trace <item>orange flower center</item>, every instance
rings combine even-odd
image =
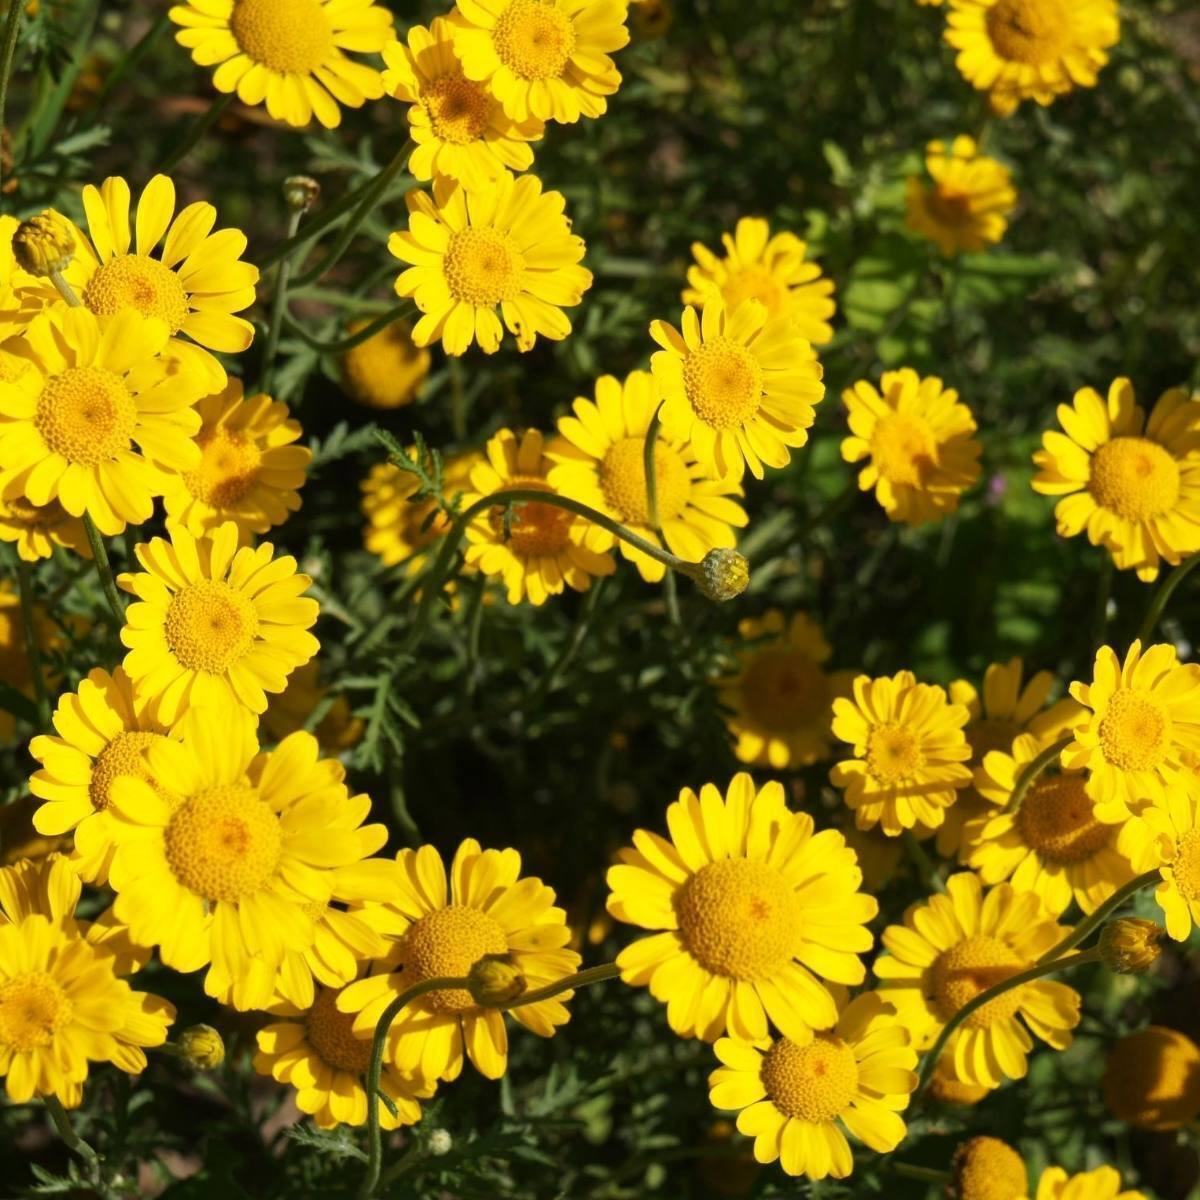
[[[1191,903],[1200,899],[1200,831],[1192,829],[1186,832],[1179,838],[1176,849],[1176,854],[1171,865],[1176,887],[1182,896]]]
[[[443,261],[443,268],[448,289],[455,299],[479,307],[493,307],[505,300],[513,300],[521,294],[524,269],[523,257],[510,236],[493,229],[469,227],[451,234]]]
[[[758,652],[747,662],[740,686],[744,704],[749,715],[764,728],[779,733],[788,733],[805,728],[819,721],[827,725],[831,700],[827,680],[819,665],[803,652],[784,646],[769,646]]]
[[[779,282],[768,268],[760,264],[741,266],[731,272],[722,290],[726,309],[731,313],[746,299],[756,299],[763,303],[770,316],[775,316],[786,308],[789,297],[787,288]]]
[[[873,462],[882,476],[894,484],[916,487],[920,486],[926,474],[937,462],[937,443],[932,431],[925,420],[909,414],[893,413],[879,419],[876,423],[870,439],[870,446]]]
[[[833,1121],[843,1113],[857,1096],[859,1083],[858,1066],[852,1048],[833,1033],[817,1033],[809,1044],[799,1045],[785,1038],[776,1041],[763,1058],[760,1077],[767,1094],[777,1108],[788,1116],[814,1125]]]
[[[1088,488],[1096,504],[1125,519],[1134,522],[1149,520],[1171,511],[1178,501],[1180,486],[1179,466],[1168,451],[1157,443],[1141,437],[1118,437],[1098,447],[1091,458]]]
[[[202,580],[185,587],[174,595],[167,609],[164,628],[167,644],[179,663],[187,669],[221,674],[249,650],[258,631],[258,617],[252,600],[224,581]]]
[[[896,784],[915,775],[925,762],[925,757],[919,737],[908,727],[894,723],[886,723],[874,727],[868,735],[866,755],[867,769],[877,782],[886,785]]]
[[[554,505],[532,501],[514,504],[508,531],[508,544],[515,554],[523,558],[553,557],[565,550],[569,542],[569,531],[576,518],[574,514]],[[556,494],[554,489],[538,477],[512,477],[510,487]],[[489,520],[494,534],[504,537],[504,507],[498,506],[491,510]]]
[[[434,134],[443,141],[455,145],[466,145],[479,139],[488,128],[494,102],[483,84],[470,81],[460,76],[446,76],[433,81],[422,89],[421,99]]]
[[[1099,742],[1105,758],[1113,766],[1126,771],[1152,770],[1161,762],[1170,744],[1170,717],[1162,704],[1152,694],[1121,687],[1111,696],[1104,716],[1099,725]]]
[[[183,473],[183,482],[191,495],[217,509],[230,509],[251,491],[258,481],[262,455],[253,437],[218,426],[199,435],[197,441],[202,453],[200,464],[195,469]]]
[[[145,755],[146,750],[157,741],[163,740],[163,735],[152,731],[121,731],[107,744],[94,761],[89,784],[89,798],[95,810],[102,811],[109,806],[111,785],[119,777],[128,775],[143,780],[161,796],[168,797],[167,789],[150,773]]]
[[[235,0],[229,23],[230,30],[240,49],[251,59],[281,74],[308,75],[321,66],[333,55],[335,48],[332,26],[320,0]]]

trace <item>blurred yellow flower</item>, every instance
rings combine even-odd
[[[1190,1124],[1200,1113],[1200,1048],[1181,1031],[1157,1025],[1152,1025],[1118,1039],[1112,1046],[1102,1081],[1102,1089],[1106,1105],[1116,1118],[1138,1128],[1157,1131],[1178,1129]]]
[[[368,407],[380,409],[392,409],[406,406],[418,397],[431,365],[431,355],[428,349],[416,347],[412,339],[411,325],[404,321],[395,321],[349,350],[339,360],[339,372],[343,387],[354,400]],[[356,334],[370,322],[366,318],[351,321],[347,328],[348,335]]]
[[[326,701],[328,688],[319,681],[319,664],[315,658],[292,672],[284,691],[269,697],[268,707],[262,715],[263,726],[272,738],[279,740],[305,727],[310,714]],[[324,714],[312,730],[322,748],[330,753],[338,753],[354,746],[361,738],[365,725],[362,719],[352,715],[345,693],[338,692],[325,708]]]
[[[1028,1170],[1022,1157],[1012,1146],[998,1138],[987,1136],[974,1136],[957,1145],[953,1156],[952,1179],[946,1194],[953,1200],[1027,1200],[1029,1189]]]
[[[1054,1166],[1045,1168],[1039,1181],[1034,1200],[1148,1200],[1141,1191],[1123,1189],[1120,1174],[1112,1166],[1102,1166],[1093,1170],[1069,1176],[1065,1169]]]
[[[23,561],[32,562],[51,557],[55,546],[67,548],[87,558],[92,556],[82,520],[66,512],[58,500],[52,500],[44,505],[33,505],[21,494],[19,480],[11,496],[5,496],[5,484],[0,479],[0,541],[15,544],[19,556]]]

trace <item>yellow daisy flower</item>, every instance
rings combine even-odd
[[[428,29],[418,24],[409,28],[407,44],[395,40],[383,48],[386,69],[382,79],[389,95],[410,105],[407,115],[415,148],[409,159],[409,170],[419,182],[445,176],[475,191],[485,187],[506,170],[524,171],[534,163],[530,143],[544,136],[544,122],[530,116],[518,121],[510,118],[486,84],[465,77],[454,43],[454,22],[438,16]]]
[[[253,534],[264,534],[302,506],[298,489],[303,486],[312,454],[308,448],[294,444],[303,433],[298,422],[290,418],[287,406],[263,394],[244,398],[242,381],[232,378],[224,389],[201,399],[196,407],[203,423],[195,438],[202,455],[197,467],[168,479],[163,499],[167,517],[197,537],[211,533],[227,521],[236,523],[242,544],[250,544]]]
[[[238,548],[238,526],[230,520],[205,537],[196,538],[178,525],[169,527],[170,541],[157,537],[134,548],[144,572],[120,574],[116,582],[139,601],[128,606],[120,640],[130,649],[123,663],[139,695],[148,699],[156,719],[170,724],[190,706],[202,705],[220,710],[243,708],[255,714],[265,711],[268,693],[282,692],[291,671],[309,661],[320,647],[308,630],[318,618],[318,602],[302,595],[312,580],[296,571],[296,560],[290,555],[275,557],[273,544]]]
[[[1112,1166],[1103,1166],[1089,1171],[1070,1176],[1062,1167],[1049,1167],[1044,1170],[1039,1180],[1035,1200],[1148,1200],[1142,1192],[1135,1190],[1123,1190],[1120,1174]]]
[[[1028,1170],[1022,1157],[1012,1146],[998,1138],[987,1136],[974,1136],[959,1144],[955,1149],[952,1161],[951,1180],[946,1189],[947,1196],[960,1200],[1027,1200],[1029,1188]]]
[[[337,128],[341,119],[340,105],[356,108],[383,95],[383,83],[378,70],[347,56],[346,52],[375,54],[394,36],[391,12],[367,0],[190,0],[169,10],[170,19],[180,27],[175,40],[191,51],[193,62],[202,67],[215,66],[212,85],[221,93],[236,93],[241,102],[250,106],[265,103],[270,116],[295,127],[305,126],[314,115],[324,128]]]
[[[256,1034],[258,1049],[252,1062],[256,1071],[294,1088],[298,1109],[312,1117],[319,1128],[330,1129],[342,1124],[357,1126],[366,1124],[368,1103],[365,1082],[371,1054],[371,1035],[355,1035],[352,1016],[337,1009],[338,988],[322,987],[311,1005],[303,1009],[288,1006],[280,1013],[285,1019],[271,1023]],[[433,1096],[434,1087],[403,1076],[385,1062],[380,1077],[380,1092],[392,1102],[393,1109],[382,1103],[379,1108],[379,1124],[385,1131],[418,1122],[421,1115],[419,1099]]]
[[[51,556],[55,546],[65,547],[87,558],[92,556],[83,522],[66,511],[57,499],[41,506],[32,504],[22,495],[19,485],[15,488],[0,481],[0,541],[15,544],[18,555],[23,561],[34,562]],[[12,496],[5,496],[8,490],[12,491]]]
[[[686,561],[698,563],[711,548],[735,546],[734,527],[746,526],[748,519],[742,507],[730,497],[743,495],[740,486],[729,480],[713,480],[697,460],[691,446],[680,438],[660,434],[655,447],[656,497],[661,539],[651,527],[644,458],[645,439],[659,402],[651,374],[633,370],[623,383],[611,375],[600,376],[595,385],[595,402],[579,397],[573,402],[573,415],[558,420],[561,437],[546,449],[547,457],[555,464],[548,478],[555,490],[580,501],[615,520]],[[643,579],[658,583],[665,573],[665,566],[597,525],[587,525],[583,544],[598,553],[618,545],[623,557],[635,564]]]
[[[820,266],[806,258],[807,244],[789,231],[771,235],[768,222],[762,218],[740,217],[733,234],[721,234],[726,257],[721,258],[697,241],[691,247],[696,263],[687,270],[688,286],[682,294],[682,302],[701,309],[714,288],[719,292],[727,310],[732,311],[745,299],[756,299],[765,305],[769,316],[789,315],[799,334],[815,346],[831,341],[833,332],[830,321],[836,310],[833,281],[823,277]]]
[[[167,737],[169,730],[151,717],[148,702],[135,698],[132,681],[120,666],[111,675],[102,668],[93,668],[75,691],[60,696],[52,719],[56,734],[34,736],[28,750],[41,766],[29,780],[29,791],[44,802],[33,815],[33,827],[44,836],[56,836],[75,830],[75,848],[70,862],[77,872],[90,883],[105,884],[115,849],[109,808],[112,783],[124,774],[140,777],[160,795],[171,801],[171,792],[150,773],[145,753],[150,745]]]
[[[180,740],[160,739],[144,750],[149,775],[171,789],[168,799],[141,777],[122,775],[109,788],[109,806],[117,848],[108,879],[116,895],[114,914],[138,944],[157,947],[164,964],[185,973],[207,966],[206,992],[239,1009],[267,1007],[279,987],[286,952],[310,950],[315,936],[313,908],[326,902],[335,886],[346,891],[362,877],[364,895],[375,894],[380,868],[361,862],[381,847],[388,836],[383,825],[362,825],[370,806],[366,796],[350,798],[343,782],[345,769],[335,760],[319,760],[316,739],[304,732],[291,735],[272,752],[260,753],[253,720],[246,712],[195,708],[182,723]]]
[[[1200,435],[1200,403],[1178,388],[1163,393],[1147,420],[1128,379],[1121,376],[1110,385],[1106,403],[1091,387],[1077,390],[1072,405],[1059,405],[1057,415],[1065,434],[1054,430],[1043,433],[1043,448],[1032,457],[1039,470],[1031,486],[1041,494],[1062,496],[1055,509],[1058,534],[1068,537],[1086,531],[1091,544],[1108,548],[1118,569],[1132,569],[1147,583],[1158,576],[1160,559],[1172,565],[1200,549],[1200,458],[1195,454]]]
[[[88,514],[102,533],[112,536],[151,519],[154,499],[165,488],[164,471],[191,469],[201,454],[192,440],[201,419],[192,406],[204,391],[204,376],[181,368],[178,361],[165,353],[169,329],[160,321],[126,308],[104,323],[85,308],[63,308],[37,316],[26,330],[30,367],[13,382],[0,382],[0,469],[6,476],[5,495],[18,492],[33,504],[45,506],[56,498],[72,517]]]
[[[962,76],[978,90],[986,91],[992,108],[1000,116],[1010,116],[1022,100],[1031,99],[1043,106],[1077,87],[1095,87],[1098,72],[1108,61],[1107,50],[1119,41],[1119,24],[1116,0],[949,0],[945,41],[957,50],[956,64]]]
[[[1118,846],[1138,873],[1158,870],[1162,880],[1155,889],[1155,899],[1163,913],[1167,932],[1176,941],[1187,941],[1194,924],[1200,924],[1200,820],[1197,813],[1200,803],[1195,795],[1173,786],[1165,792],[1164,798],[1120,826]]]
[[[561,508],[531,501],[512,506],[511,519],[506,530],[504,505],[481,513],[467,528],[466,563],[486,575],[502,577],[510,605],[526,599],[535,606],[544,603],[548,596],[561,594],[568,585],[576,591],[588,591],[593,577],[612,574],[616,567],[611,555],[590,549],[585,542],[590,523]],[[487,441],[487,461],[476,464],[471,473],[473,492],[463,497],[463,509],[495,491],[520,488],[555,494],[557,490],[547,481],[553,464],[544,451],[543,436],[536,430],[526,430],[520,437],[505,428]]]
[[[513,121],[539,120],[572,123],[581,117],[600,117],[607,109],[606,97],[616,92],[622,80],[609,54],[628,44],[627,5],[623,0],[457,0],[453,17],[455,45],[468,79],[484,82]]]
[[[608,873],[608,911],[618,920],[658,932],[627,947],[616,958],[624,983],[644,987],[667,1006],[667,1022],[678,1035],[713,1041],[727,1031],[734,1038],[753,1042],[767,1037],[768,1019],[788,1038],[801,1045],[811,1039],[813,1029],[828,1029],[837,1023],[837,1007],[829,985],[858,985],[866,975],[859,955],[870,951],[873,939],[866,925],[879,911],[875,899],[858,891],[862,875],[841,834],[831,829],[816,834],[811,816],[787,810],[782,785],[772,781],[757,791],[748,773],[735,775],[724,797],[712,783],[704,786],[698,796],[686,787],[665,814],[671,839],[640,829]]]
[[[1116,825],[1151,804],[1164,805],[1173,787],[1192,792],[1195,783],[1184,757],[1185,752],[1200,753],[1200,665],[1178,663],[1174,646],[1165,643],[1149,646],[1143,654],[1140,641],[1133,642],[1122,664],[1111,647],[1104,646],[1097,652],[1092,683],[1072,682],[1070,693],[1085,709],[1073,731],[1075,741],[1062,752],[1061,763],[1066,770],[1088,770],[1087,791],[1094,801],[1097,818]]]
[[[822,369],[812,349],[786,314],[771,317],[762,302],[749,298],[730,311],[715,292],[710,293],[700,314],[690,305],[683,310],[682,333],[667,322],[656,320],[649,325],[652,338],[662,349],[652,354],[651,367],[663,401],[662,420],[669,433],[690,441],[698,460],[718,477],[740,480],[747,464],[756,478],[763,478],[764,466],[782,468],[790,462],[790,449],[805,445],[815,416],[815,406],[823,397]]]
[[[932,829],[942,825],[948,808],[972,779],[967,763],[972,753],[962,730],[970,715],[964,706],[950,703],[942,687],[918,683],[911,671],[901,671],[891,677],[858,676],[853,682],[853,698],[834,698],[832,733],[853,748],[853,757],[837,763],[830,771],[830,782],[846,791],[844,799],[862,830],[879,824],[887,836],[897,836],[919,822]]]
[[[985,895],[979,877],[962,871],[947,880],[947,891],[909,909],[904,924],[887,927],[881,940],[886,951],[873,965],[884,997],[895,1006],[901,1023],[911,1031],[918,1047],[928,1046],[959,1009],[987,989],[1030,968],[1069,932],[1056,923],[1033,892],[1017,892],[1008,884],[999,884]],[[1024,1078],[1027,1068],[1026,1058],[1033,1045],[1032,1033],[1058,1051],[1067,1048],[1079,1019],[1080,997],[1073,989],[1057,981],[1041,979],[1013,988],[970,1015],[951,1037],[943,1059],[960,1081],[990,1088],[1004,1080]]]
[[[957,510],[960,497],[979,480],[981,444],[971,436],[977,427],[969,408],[958,401],[958,393],[936,377],[921,378],[911,367],[882,374],[880,385],[882,393],[864,379],[843,392],[851,434],[841,444],[842,459],[850,463],[868,460],[857,477],[861,491],[875,490],[876,498],[891,520],[914,526],[941,519]]]
[[[889,1153],[898,1146],[908,1132],[900,1115],[917,1083],[917,1056],[906,1029],[897,1022],[893,1008],[874,992],[861,995],[844,1007],[834,1028],[798,1042],[785,1037],[756,1044],[730,1038],[721,1038],[713,1047],[722,1064],[709,1077],[710,1101],[719,1109],[738,1109],[737,1129],[754,1140],[754,1157],[761,1164],[779,1160],[786,1175],[844,1179],[852,1173],[853,1160],[846,1132],[877,1153]]]
[[[1091,912],[1134,876],[1128,860],[1117,849],[1117,827],[1097,820],[1082,771],[1044,771],[1032,785],[1017,811],[1005,811],[1018,779],[1030,762],[1056,739],[1023,734],[1014,740],[1010,752],[990,751],[975,772],[975,785],[983,799],[1000,808],[970,820],[963,831],[963,863],[976,870],[988,886],[1008,879],[1017,892],[1036,892],[1051,915],[1061,915],[1074,900],[1086,914]]]
[[[327,702],[329,688],[319,681],[320,667],[315,659],[294,670],[289,677],[285,691],[269,697],[268,707],[262,715],[262,725],[272,739],[281,740],[289,734],[306,727],[309,718],[320,705],[325,713],[311,730],[323,750],[332,753],[339,753],[353,747],[361,738],[365,725],[362,719],[353,715],[345,693],[338,692]]]
[[[338,998],[339,1010],[356,1014],[352,1028],[362,1036],[373,1032],[386,1005],[416,982],[440,977],[461,978],[484,956],[503,955],[524,976],[529,991],[558,981],[577,971],[581,957],[567,947],[571,936],[563,910],[555,906],[555,892],[534,877],[521,878],[521,860],[517,850],[485,850],[470,837],[458,846],[448,876],[441,857],[431,845],[398,852],[399,878],[378,925],[395,943],[383,971],[348,985]],[[507,1066],[507,1031],[502,1010],[479,1007],[466,990],[432,991],[399,1012],[388,1035],[388,1056],[399,1072],[428,1081],[452,1080],[461,1073],[465,1054],[479,1072],[489,1078],[500,1078]],[[555,998],[515,1008],[510,1013],[519,1025],[546,1038],[570,1018],[566,1005],[574,993],[564,992]]]
[[[963,252],[975,252],[1001,240],[1007,227],[1007,216],[1016,205],[1017,194],[1012,185],[1010,171],[995,159],[978,152],[975,140],[959,134],[948,147],[943,140],[930,141],[926,149],[925,166],[932,183],[929,187],[921,177],[911,177],[906,181],[907,227],[936,244],[944,256],[951,257]]]
[[[1111,1048],[1102,1081],[1102,1089],[1106,1106],[1117,1119],[1144,1130],[1169,1131],[1189,1125],[1200,1113],[1200,1047],[1182,1032],[1163,1026],[1151,1025],[1118,1039]]]
[[[777,770],[806,766],[829,757],[831,748],[830,724],[833,698],[850,694],[853,673],[824,669],[832,652],[818,625],[805,613],[795,612],[788,620],[778,609],[770,609],[760,618],[744,618],[737,627],[742,646],[737,652],[740,668],[735,676],[720,683],[720,701],[728,711],[725,721],[735,739],[735,756],[745,764],[768,765]]]
[[[459,357],[475,342],[488,354],[498,350],[503,334],[498,307],[521,352],[532,349],[539,335],[559,341],[571,333],[571,323],[561,309],[578,305],[592,282],[591,272],[579,265],[586,249],[583,239],[571,234],[562,193],[543,191],[541,181],[529,174],[516,179],[505,172],[483,191],[469,192],[442,178],[434,181],[432,197],[420,188],[408,192],[409,229],[391,234],[387,245],[393,256],[410,265],[397,278],[394,289],[400,297],[412,297],[423,314],[412,334],[416,346],[426,347],[440,339],[445,353]]]
[[[431,361],[430,351],[414,345],[410,325],[404,321],[394,321],[369,338],[350,349],[339,361],[339,373],[343,388],[357,402],[371,408],[392,409],[406,406],[416,399],[429,372]],[[369,323],[367,319],[357,319],[348,325],[347,334],[355,334]]]

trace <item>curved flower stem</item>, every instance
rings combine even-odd
[[[606,582],[605,577],[599,577],[594,580],[583,605],[570,638],[558,657],[538,681],[530,693],[525,708],[533,711],[539,702],[555,685],[574,660],[588,633]]]
[[[283,323],[308,346],[322,354],[341,355],[374,336],[389,325],[411,314],[415,309],[411,301],[406,301],[389,309],[355,333],[337,341],[325,342],[313,338],[295,318],[285,311],[283,315]]]
[[[92,114],[97,116],[102,112],[114,91],[132,69],[139,65],[149,51],[171,24],[168,10],[164,8],[143,36],[136,42],[110,70],[96,99]]]
[[[270,320],[264,349],[259,391],[270,396],[274,369],[284,315],[287,310],[287,297],[293,257],[289,254],[283,258],[277,269],[275,288],[270,311]],[[293,237],[298,229],[304,214],[303,207],[290,211],[288,223],[288,238]]]
[[[104,541],[89,513],[84,512],[83,522],[106,600],[119,626],[125,624],[125,612],[115,581]]]
[[[663,404],[660,400],[652,417],[645,436],[644,449],[644,473],[647,496],[647,508],[651,526],[660,543],[665,544],[658,513],[657,476],[655,458]],[[676,583],[673,573],[669,572],[664,576],[664,593],[669,619],[672,625],[679,626],[680,620]]]
[[[3,33],[3,39],[0,45],[0,133],[4,128],[4,121],[8,90],[22,13],[24,9],[24,0],[9,0],[8,11]]]
[[[913,1100],[917,1099],[926,1087],[936,1065],[952,1036],[973,1013],[1011,989],[1034,981],[1067,968],[1099,961],[1099,953],[1096,949],[1079,952],[1049,961],[1044,961],[981,992],[957,1011],[945,1025],[931,1048],[922,1060],[917,1087],[913,1094]]]
[[[89,1181],[101,1196],[107,1197],[110,1193],[104,1182],[100,1159],[95,1149],[75,1132],[67,1112],[58,1098],[53,1093],[42,1097],[44,1105],[54,1124],[57,1132],[67,1148],[82,1158],[87,1165]]]
[[[32,583],[28,564],[18,557],[17,568],[21,617],[29,671],[33,683],[40,728],[44,729],[50,726],[50,707],[42,665],[35,622]]]
[[[163,174],[168,174],[188,156],[230,106],[235,98],[235,92],[218,94],[213,100],[206,112],[194,121],[181,143],[168,156],[159,169]]]
[[[1045,962],[1060,958],[1082,942],[1105,921],[1107,917],[1139,891],[1160,880],[1160,872],[1156,869],[1137,876],[1115,892],[1088,916],[1067,936],[1044,955],[1040,961]]]
[[[1192,556],[1173,569],[1157,590],[1138,631],[1137,638],[1144,647],[1153,635],[1174,592],[1193,570],[1200,565],[1200,553]]]
[[[1018,810],[1030,788],[1047,767],[1051,765],[1074,740],[1074,736],[1068,736],[1058,740],[1045,748],[1026,765],[1017,780],[1004,811],[1011,813]]]
[[[952,1177],[950,1172],[935,1169],[914,1164],[898,1163],[892,1163],[891,1170],[900,1177],[944,1187],[950,1184]]]

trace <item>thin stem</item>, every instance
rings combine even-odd
[[[898,1163],[892,1163],[891,1168],[894,1173],[902,1177],[939,1186],[948,1185],[952,1179],[951,1173],[914,1164]]]
[[[284,314],[287,309],[288,284],[292,266],[292,257],[288,254],[279,264],[276,275],[275,291],[272,301],[268,331],[264,349],[261,375],[260,390],[263,394],[271,395],[275,359],[277,355]],[[303,209],[295,209],[289,214],[288,227],[288,238],[295,236],[303,216]]]
[[[364,190],[370,186],[372,180],[367,180],[346,193],[327,209],[310,217],[303,229],[293,236],[277,244],[258,259],[260,270],[265,271],[299,248],[311,242],[354,207]]]
[[[1108,618],[1108,609],[1112,593],[1114,574],[1114,565],[1111,555],[1102,549],[1102,559],[1097,580],[1096,600],[1092,626],[1090,648],[1093,654],[1101,646],[1105,644]]]
[[[35,621],[32,581],[28,564],[18,557],[17,562],[21,617],[28,665],[34,688],[40,728],[46,729],[50,723],[50,707],[42,665]]]
[[[179,146],[169,154],[160,168],[161,173],[168,174],[189,155],[230,106],[235,98],[235,92],[217,94],[205,113],[195,120]]]
[[[20,25],[21,16],[24,6],[24,0],[9,0],[9,7],[3,34],[3,40],[0,46],[0,134],[5,127],[4,122],[9,84]]]
[[[1044,749],[1027,764],[1018,778],[1008,803],[1005,808],[1005,812],[1017,812],[1030,788],[1047,767],[1051,765],[1074,740],[1074,736],[1067,736],[1055,742]]]
[[[65,302],[70,307],[82,307],[81,301],[63,275],[58,270],[49,271],[50,280]]]
[[[326,342],[314,338],[290,313],[284,312],[283,321],[306,345],[322,354],[333,355],[340,355],[345,353],[374,336],[389,325],[411,314],[415,310],[412,301],[405,301],[391,308],[356,332],[338,341]]]
[[[113,92],[134,67],[138,66],[157,41],[170,25],[169,9],[163,9],[155,21],[146,32],[125,54],[115,65],[108,74],[95,102],[92,112],[94,117],[102,112]]]
[[[483,600],[487,582],[486,576],[480,574],[473,580],[468,605],[467,625],[468,631],[465,676],[465,692],[468,697],[473,695],[478,685],[480,670],[479,648],[483,613]]]
[[[119,627],[125,623],[125,611],[115,581],[104,541],[90,515],[84,512],[83,521],[104,595]]]
[[[1072,932],[1045,954],[1040,961],[1044,962],[1059,958],[1079,945],[1115,911],[1140,890],[1160,880],[1160,872],[1155,868],[1136,877],[1115,892],[1080,923]]]
[[[1170,573],[1157,590],[1138,632],[1137,639],[1145,646],[1153,635],[1174,592],[1187,577],[1200,563],[1200,554],[1196,554],[1185,560]]]
[[[588,986],[615,978],[620,975],[620,969],[616,963],[607,963],[580,971],[539,988],[524,993],[511,1003],[503,1006],[505,1010],[523,1007],[557,997],[567,991],[576,991]]]
[[[659,542],[665,545],[659,518],[657,490],[657,475],[655,458],[663,404],[661,400],[654,412],[646,433],[644,445],[644,474],[647,497],[647,507],[651,526]],[[680,617],[676,584],[673,573],[667,572],[664,577],[664,592],[669,621],[677,628],[680,624]]]
[[[45,1107],[52,1120],[58,1134],[68,1149],[82,1158],[87,1165],[90,1182],[103,1195],[108,1196],[108,1189],[104,1186],[99,1156],[93,1147],[77,1134],[72,1125],[69,1115],[56,1095],[48,1094],[42,1098]]]
[[[533,711],[542,697],[549,693],[573,661],[586,638],[606,582],[604,577],[597,577],[592,583],[570,639],[558,658],[536,684],[525,706],[527,710]]]
[[[905,829],[902,835],[902,840],[906,850],[927,890],[945,891],[945,882],[912,829]]]

